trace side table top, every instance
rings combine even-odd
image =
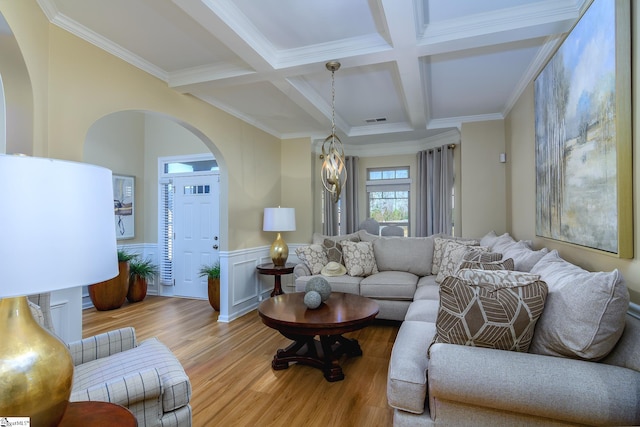
[[[276,275],[289,274],[293,273],[294,268],[296,264],[290,263],[286,263],[285,266],[276,266],[272,263],[264,263],[266,264],[261,264],[256,267],[259,273],[263,274],[272,275]]]
[[[109,427],[113,426],[126,427],[134,427],[138,425],[137,420],[133,414],[126,408],[122,406],[107,402],[97,401],[79,401],[75,402],[70,402],[58,427]]]
[[[308,309],[304,303],[304,292],[298,292],[279,295],[262,301],[258,308],[258,312],[266,325],[279,330],[287,329],[294,330],[298,333],[307,335],[326,334],[337,334],[361,328],[366,323],[373,320],[378,313],[379,307],[376,302],[368,298],[353,294],[337,292],[332,292],[328,300],[315,309]]]

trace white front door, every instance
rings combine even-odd
[[[174,222],[173,273],[175,281],[174,295],[195,298],[207,298],[207,277],[200,278],[198,272],[202,266],[218,262],[219,258],[219,175],[199,175],[186,177],[174,177],[175,192],[174,203],[175,213]]]

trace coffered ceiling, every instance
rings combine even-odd
[[[503,118],[555,48],[562,34],[574,26],[587,0],[162,0],[37,0],[50,21],[160,79],[176,91],[191,94],[279,138],[308,136],[321,140],[331,132],[331,74],[324,66],[328,60],[339,60],[342,65],[335,75],[336,127],[347,148],[356,151],[375,144],[392,145],[402,152],[402,147],[442,138],[465,122]]]

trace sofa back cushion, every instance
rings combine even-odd
[[[420,276],[425,276],[431,274],[434,245],[434,241],[432,237],[387,237],[375,239],[373,243],[374,252],[378,271],[399,271],[408,272]]]
[[[546,255],[532,268],[531,273],[540,275],[550,288],[546,306],[537,326],[531,348],[531,353],[591,360],[600,360],[613,349],[623,332],[625,324],[625,318],[629,303],[629,293],[618,270],[607,272],[589,272],[562,259],[555,249]]]

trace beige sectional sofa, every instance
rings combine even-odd
[[[382,318],[402,321],[393,349],[389,366],[387,390],[388,403],[394,408],[394,426],[456,425],[460,426],[569,425],[640,425],[640,320],[628,313],[629,295],[619,272],[588,272],[562,259],[557,252],[545,249],[533,250],[530,242],[516,241],[506,234],[501,236],[490,233],[478,240],[480,248],[490,253],[500,253],[503,264],[508,257],[514,261],[516,276],[527,278],[525,271],[534,276],[544,304],[535,318],[529,318],[527,352],[508,351],[442,342],[446,325],[437,317],[441,308],[439,283],[460,282],[459,271],[444,279],[439,269],[443,264],[443,235],[424,238],[380,238],[359,232],[356,237],[371,242],[376,261],[381,260],[378,273],[362,277],[327,277],[334,290],[357,293],[376,299],[380,305]],[[312,268],[299,263],[295,270],[297,290],[303,290]],[[326,236],[314,235],[315,245],[325,245]],[[525,290],[509,282],[506,287]]]

